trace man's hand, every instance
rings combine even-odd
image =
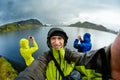
[[[82,40],[82,39],[80,35],[79,34],[78,38],[81,42]]]
[[[30,40],[31,38],[32,41],[36,39],[32,36],[28,36],[28,40]]]

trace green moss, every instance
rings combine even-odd
[[[0,80],[14,80],[14,79],[17,75],[17,71],[15,71],[15,70],[11,65],[5,58],[1,57],[0,58]]]

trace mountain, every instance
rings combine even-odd
[[[52,26],[50,25],[46,25],[48,24],[44,25],[38,20],[36,19],[30,19],[28,20],[24,20],[20,21],[7,24],[0,26],[0,33],[9,32],[19,30],[30,28],[38,27],[43,26]],[[70,26],[75,27],[86,28],[93,29],[97,30],[104,31],[112,33],[117,34],[118,32],[108,29],[105,27],[104,26],[92,23],[85,21],[87,22],[80,23],[82,22],[77,22],[73,24],[67,25]]]
[[[0,33],[7,32],[9,32],[23,29],[31,28],[43,26],[43,24],[39,21],[36,19],[28,19],[30,20],[25,20],[11,23],[0,26]]]
[[[82,22],[73,23],[75,24],[72,24],[68,25],[74,27],[86,28],[98,30],[112,33],[116,34],[119,33],[112,30],[108,29],[105,27],[104,26],[92,23],[85,21],[87,22],[80,23]]]

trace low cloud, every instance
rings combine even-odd
[[[95,0],[91,1],[85,0],[50,0],[0,0],[0,24],[2,24],[10,22],[22,20],[24,19],[35,18],[39,19],[42,23],[47,24],[67,24],[65,23],[69,24],[73,21],[74,22],[78,20],[78,21],[82,21],[86,20],[91,21],[102,24],[106,24],[104,23],[111,25],[118,24],[116,25],[120,26],[120,23],[117,21],[120,21],[120,15],[117,13],[120,13],[119,9],[120,7],[120,1],[118,0],[99,0],[101,1]],[[108,10],[108,14],[107,12]],[[113,20],[114,19],[116,20]]]

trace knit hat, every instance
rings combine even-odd
[[[48,47],[51,47],[50,40],[51,37],[54,36],[61,36],[64,40],[64,45],[65,47],[68,39],[68,36],[66,34],[63,29],[59,28],[51,28],[48,33],[47,37],[47,41]]]

